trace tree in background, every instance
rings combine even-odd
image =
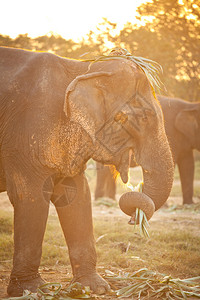
[[[141,5],[138,9],[138,20],[145,22],[145,26],[131,29],[131,24],[127,24],[121,33],[121,41],[126,43],[128,39],[128,45],[132,51],[156,60],[163,66],[164,72],[164,82],[167,88],[169,94],[193,101],[199,100],[200,90],[200,18],[200,4],[198,1],[188,0],[155,0]]]
[[[111,45],[125,48],[131,53],[137,56],[143,56],[154,60],[158,62],[162,65],[164,71],[162,80],[166,88],[166,93],[164,89],[160,92],[172,96],[176,96],[191,101],[199,101],[200,99],[200,35],[200,3],[192,0],[153,0],[141,5],[138,9],[138,20],[142,26],[137,24],[127,23],[119,34],[112,35],[111,32],[114,32],[117,25],[116,23],[112,23],[105,19],[103,23],[98,28],[99,32],[94,37],[98,40],[97,36],[101,37],[101,40],[105,45],[109,43]],[[91,44],[94,33],[91,31],[90,36]]]
[[[59,35],[51,34],[31,39],[27,34],[23,35],[19,35],[16,39],[0,35],[0,45],[27,49],[31,50],[48,51],[63,56],[77,59],[98,56],[103,53],[108,53],[112,47],[121,47],[125,48],[134,55],[149,58],[158,62],[162,65],[164,71],[162,79],[167,91],[163,89],[161,93],[182,98],[191,101],[200,101],[200,50],[200,2],[192,0],[154,0],[141,5],[138,9],[138,24],[128,22],[120,32],[116,31],[117,25],[104,18],[102,23],[98,25],[96,32],[90,31],[78,44],[72,40],[66,40]]]

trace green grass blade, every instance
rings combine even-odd
[[[145,225],[143,223],[143,228],[142,226],[144,236],[148,238],[150,237]]]
[[[182,282],[187,282],[185,283],[190,282],[191,282],[199,280],[200,282],[200,276],[196,276],[198,277],[194,277],[186,279],[184,279],[180,280],[182,279],[178,279]]]
[[[134,230],[136,228],[137,220],[138,220],[139,210],[137,207],[135,213],[135,217]]]

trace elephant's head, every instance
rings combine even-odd
[[[200,151],[200,103],[194,103],[189,105],[191,106],[179,112],[176,118],[175,122],[175,126],[178,131],[185,135],[193,149],[198,149],[196,150]]]
[[[142,195],[151,201],[157,210],[167,199],[171,189],[173,178],[173,163],[170,148],[165,133],[162,111],[151,86],[145,74],[134,62],[120,57],[119,59],[112,59],[107,61],[95,62],[87,73],[74,79],[68,87],[66,93],[65,112],[70,120],[80,124],[84,129],[92,141],[92,158],[97,161],[108,164],[113,164],[119,172],[124,183],[128,182],[129,159],[130,161],[131,150],[133,150],[138,164],[143,167],[144,181],[143,193],[131,193],[129,197],[133,204],[136,200],[136,207],[144,209]]]

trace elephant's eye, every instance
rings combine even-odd
[[[120,123],[121,124],[125,124],[123,123],[127,122],[128,118],[128,116],[124,113],[121,111],[119,111],[114,117],[114,121]]]

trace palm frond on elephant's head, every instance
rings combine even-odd
[[[155,89],[157,88],[160,89],[163,84],[160,79],[158,74],[163,72],[162,68],[160,64],[152,60],[145,58],[131,55],[126,49],[120,48],[116,48],[112,49],[110,53],[107,55],[102,55],[94,59],[89,59],[85,61],[91,61],[89,68],[90,70],[91,65],[96,62],[100,61],[104,61],[112,59],[119,59],[124,58],[132,61],[142,69],[149,81],[152,87]]]

